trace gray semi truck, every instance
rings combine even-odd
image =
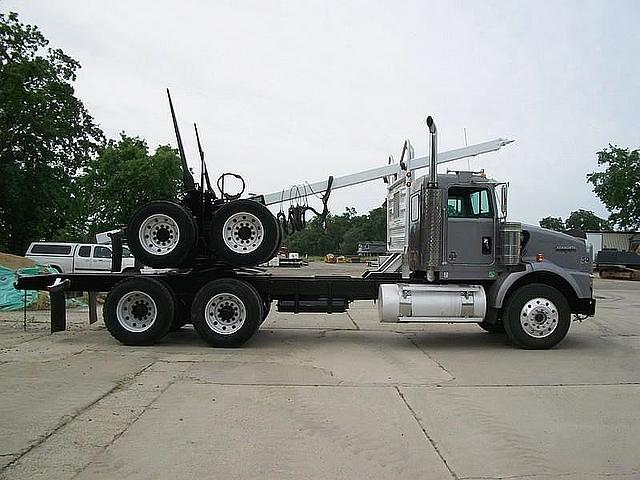
[[[66,274],[19,278],[18,289],[50,289],[59,296],[62,290],[108,292],[103,311],[105,324],[113,337],[128,345],[154,344],[171,330],[191,322],[203,339],[217,347],[241,345],[254,335],[276,301],[278,311],[295,313],[322,312],[330,314],[344,312],[355,300],[375,300],[381,323],[475,323],[491,333],[506,332],[512,343],[522,348],[545,349],[557,345],[567,334],[573,317],[594,315],[592,263],[584,239],[528,225],[507,221],[508,184],[489,179],[483,172],[455,171],[437,175],[437,164],[496,151],[512,141],[501,139],[446,152],[438,152],[436,124],[430,116],[427,120],[430,154],[416,159],[410,141],[404,141],[400,162],[295,188],[248,198],[225,192],[225,174],[218,179],[219,196],[211,188],[199,138],[202,172],[199,186],[195,183],[186,163],[176,117],[170,106],[183,166],[185,193],[182,203],[163,201],[143,205],[133,215],[125,231],[130,249],[141,263],[166,270],[152,273]],[[333,190],[382,178],[387,185],[387,246],[391,255],[375,270],[366,272],[362,277],[326,276],[307,277],[274,275],[253,267],[272,257],[280,246],[283,230],[304,227],[306,203],[286,214],[273,215],[267,206],[292,201],[311,192],[322,197],[324,209],[316,214],[326,217],[328,194]],[[416,177],[418,169],[429,167],[428,175]]]

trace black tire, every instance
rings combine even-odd
[[[203,339],[212,346],[219,347],[233,347],[241,345],[251,338],[258,328],[263,318],[263,300],[254,288],[245,282],[235,279],[220,279],[209,282],[201,288],[194,299],[191,309],[191,319],[195,328]]]
[[[503,322],[500,320],[498,320],[494,323],[490,323],[485,321],[477,323],[481,328],[490,333],[499,334],[505,334],[505,328]]]
[[[184,207],[176,203],[168,201],[155,201],[146,204],[137,209],[131,217],[127,226],[127,238],[128,246],[133,256],[143,264],[155,268],[171,268],[185,266],[192,258],[197,238],[197,226],[193,217]],[[142,244],[142,240],[146,238],[149,243]],[[142,233],[141,230],[148,230],[149,233]],[[153,227],[156,222],[161,226]],[[172,247],[172,249],[163,251]]]
[[[179,331],[180,329],[191,321],[190,316],[191,303],[194,297],[177,296],[170,288],[172,294],[175,307],[173,320],[169,332]]]
[[[242,199],[229,202],[218,209],[213,216],[208,237],[210,251],[223,262],[235,266],[254,266],[270,260],[280,247],[281,235],[278,223],[267,207],[253,200]]]
[[[263,312],[262,319],[260,323],[262,325],[268,316],[269,312],[270,313],[272,301],[269,299],[263,298]]]
[[[128,345],[151,345],[166,335],[170,328],[174,318],[174,303],[171,291],[162,283],[152,278],[132,277],[123,280],[116,284],[107,295],[104,305],[103,314],[105,325],[112,336],[122,343]],[[125,313],[132,312],[130,316]]]
[[[567,299],[555,288],[545,284],[529,284],[519,288],[510,296],[505,306],[503,314],[503,321],[506,332],[512,342],[521,348],[530,349],[548,349],[558,344],[566,335],[569,329],[571,321],[571,313]]]

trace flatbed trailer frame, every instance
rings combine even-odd
[[[183,298],[193,296],[203,286],[213,280],[234,278],[252,285],[263,298],[279,302],[279,311],[295,313],[343,313],[354,300],[377,300],[379,285],[386,283],[395,283],[401,280],[400,275],[395,273],[366,272],[362,277],[356,277],[343,275],[287,276],[274,275],[262,269],[231,269],[209,268],[201,270],[171,271],[159,273],[145,273],[133,272],[119,273],[53,274],[24,277],[19,277],[15,285],[17,289],[49,291],[51,301],[51,333],[66,330],[66,313],[65,304],[66,292],[88,292],[91,298],[90,303],[95,301],[95,294],[109,291],[122,280],[134,277],[152,278],[163,282],[177,295]],[[90,305],[90,322],[94,323],[97,319],[95,315],[95,305]]]

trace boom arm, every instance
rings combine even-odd
[[[383,178],[398,173],[400,168],[399,164],[392,164],[334,178],[332,188],[333,190],[347,187]],[[437,163],[440,164],[495,151],[514,141],[500,138],[498,139],[444,152],[439,153],[437,157]],[[264,195],[264,201],[266,205],[274,204],[296,198],[299,194],[298,189],[280,191]],[[420,169],[429,166],[429,156],[428,155],[409,160],[408,169],[412,171]],[[309,185],[311,191],[317,194],[321,193],[327,190],[327,180],[318,182]]]

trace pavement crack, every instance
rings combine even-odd
[[[444,372],[451,378],[446,382],[453,382],[456,378],[447,368],[434,358],[424,349],[415,341],[415,335],[407,335],[406,337],[410,342],[412,344],[430,360],[434,363]]]
[[[459,480],[459,478],[447,461],[443,455],[434,439],[430,435],[424,426],[420,421],[418,415],[408,402],[400,389],[396,386],[394,387],[400,398],[414,419],[428,441],[449,472],[451,476],[454,480]]]
[[[348,311],[345,312],[347,316],[350,320],[354,326],[356,330],[360,330],[360,328],[352,317]]]
[[[99,447],[102,450],[97,454],[69,479],[72,480],[76,478],[89,467],[95,458],[96,458],[112,445],[127,431],[148,411],[158,409],[154,405],[157,401],[164,393],[169,388],[177,381],[183,379],[182,375],[176,375],[169,380],[165,386],[157,391],[157,395],[146,405],[142,409],[138,415],[129,423],[125,425],[123,429],[116,433],[107,444]],[[130,383],[134,381],[136,377],[143,373],[156,362],[153,362],[148,365],[126,383]]]
[[[90,403],[79,409],[70,415],[63,415],[57,425],[50,431],[42,435],[34,442],[18,454],[18,456],[6,465],[0,469],[0,474],[17,463],[31,451],[42,444],[76,418],[91,408],[112,393],[120,389],[124,384],[129,382],[134,378],[142,373],[152,366],[154,362],[152,362],[134,373],[126,376],[119,382],[110,389]]]

